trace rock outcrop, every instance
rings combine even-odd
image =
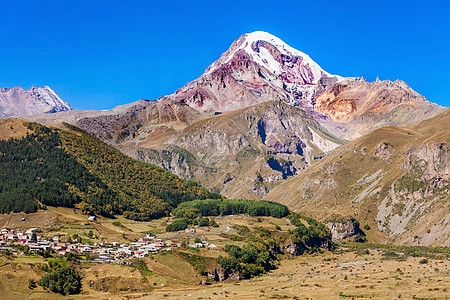
[[[282,250],[285,252],[290,254],[294,256],[298,256],[301,255],[307,250],[303,243],[294,243],[290,237],[283,243],[282,248]]]
[[[345,240],[353,240],[357,239],[360,235],[364,235],[364,234],[359,227],[359,222],[354,219],[341,220],[335,221],[329,221],[324,224],[330,229],[332,236],[332,242],[339,242]]]
[[[377,157],[382,159],[386,161],[389,161],[393,156],[393,154],[395,151],[392,145],[388,143],[384,142],[381,142],[374,151],[373,156],[373,157]]]
[[[240,279],[240,275],[234,272],[228,272],[220,268],[216,268],[207,272],[207,277],[212,280],[217,281],[223,281],[227,279],[239,281]]]
[[[439,222],[431,224],[434,225],[425,232],[421,232],[420,239],[416,238],[413,242],[422,245],[426,245],[437,240],[444,240],[443,245],[446,246],[450,245],[450,230],[445,212],[445,202],[449,200],[450,184],[450,159],[448,143],[425,143],[418,146],[411,146],[403,155],[404,159],[402,167],[406,172],[396,181],[391,186],[389,194],[386,196],[378,207],[377,218],[379,230],[393,236],[403,235],[408,229],[408,225],[418,220],[425,220],[429,211],[433,211],[435,206],[444,205],[444,210],[442,218]]]

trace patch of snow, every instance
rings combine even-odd
[[[57,93],[48,86],[41,87],[37,86],[38,87],[31,87],[29,91],[33,91],[37,93],[40,99],[50,106],[57,109],[58,111],[65,110],[70,110],[72,109],[68,103],[60,98]]]
[[[301,58],[301,64],[300,75],[304,78],[311,78],[312,82],[311,83],[315,85],[322,76],[333,76],[337,78],[339,82],[345,79],[345,78],[338,75],[332,75],[325,71],[313,60],[306,54],[290,46],[277,37],[269,33],[261,31],[257,31],[243,35],[245,36],[245,41],[231,53],[228,56],[222,64],[225,64],[229,62],[239,50],[243,50],[251,56],[252,60],[272,73],[278,75],[288,72],[283,69],[283,65],[278,62],[266,48],[262,47],[259,48],[259,52],[255,52],[252,48],[253,43],[260,41],[264,41],[273,45],[283,54],[291,57],[295,56]],[[215,68],[210,68],[207,73],[211,73]],[[309,69],[312,74],[305,74]]]

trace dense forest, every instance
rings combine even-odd
[[[289,212],[288,208],[284,205],[278,203],[267,201],[257,201],[238,199],[208,199],[200,201],[196,200],[182,203],[178,207],[174,212],[175,217],[180,218],[191,218],[190,215],[195,214],[203,216],[233,215],[242,214],[247,214],[251,216],[270,216],[280,218],[287,216]]]
[[[183,180],[159,167],[131,159],[94,137],[72,125],[65,124],[71,131],[64,131],[50,128],[34,123],[24,123],[31,132],[21,139],[0,140],[0,213],[17,212],[35,212],[38,208],[46,205],[72,207],[77,204],[85,214],[97,214],[107,216],[122,214],[131,219],[138,220],[148,220],[164,216],[180,203],[197,199],[220,198],[220,195],[212,193],[195,182]]]

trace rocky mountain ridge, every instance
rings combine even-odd
[[[185,103],[197,110],[208,113],[230,111],[276,99],[301,108],[311,115],[331,132],[341,138],[352,140],[382,126],[406,126],[418,121],[431,117],[445,109],[431,102],[413,90],[403,81],[378,80],[374,82],[368,82],[361,78],[344,78],[338,75],[331,75],[323,69],[306,54],[289,46],[280,39],[266,32],[257,31],[240,36],[221,57],[207,68],[203,75],[179,89],[175,93],[158,99],[163,101],[168,99]]]

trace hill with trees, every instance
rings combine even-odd
[[[64,124],[66,130],[51,128],[42,125],[23,121],[22,126],[26,128],[24,136],[0,141],[0,212],[34,212],[41,207],[49,206],[79,207],[85,214],[97,214],[110,217],[116,215],[121,215],[134,220],[149,220],[166,215],[181,202],[209,198],[220,198],[219,194],[213,194],[194,181],[181,179],[175,175],[152,164],[140,162],[128,157],[94,137],[72,125]],[[17,129],[10,125],[11,131]],[[19,126],[14,121],[14,127]]]

